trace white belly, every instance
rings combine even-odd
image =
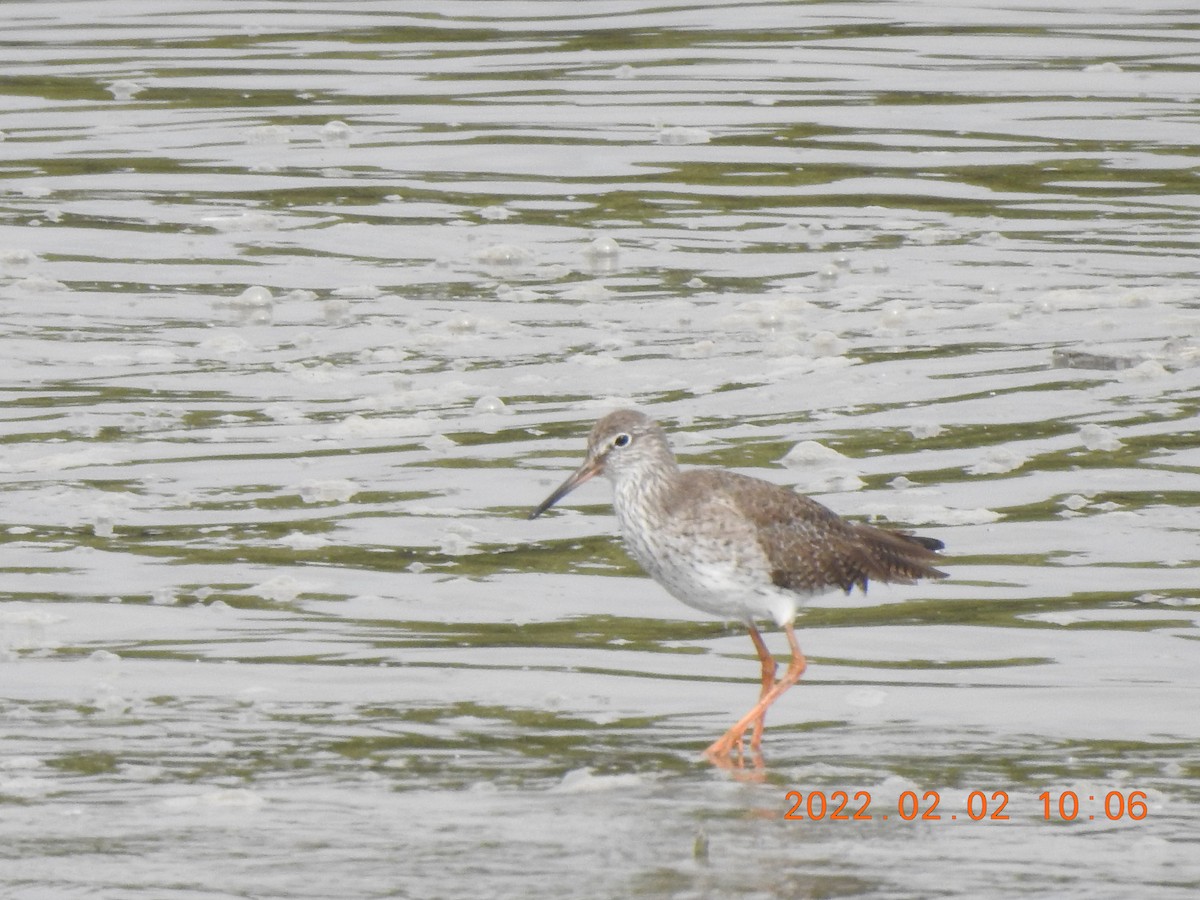
[[[771,620],[780,626],[793,620],[800,604],[806,597],[778,587],[772,583],[767,559],[753,544],[691,535],[672,535],[650,529],[629,529],[621,522],[624,541],[629,552],[645,571],[675,597],[684,603],[721,619],[751,623],[757,620]]]

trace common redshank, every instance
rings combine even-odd
[[[798,606],[813,596],[838,587],[848,594],[858,585],[865,593],[869,579],[900,584],[947,576],[935,567],[942,541],[845,520],[815,500],[780,485],[728,471],[710,468],[683,470],[678,466],[663,428],[651,418],[634,410],[619,410],[602,417],[591,430],[585,462],[529,515],[535,519],[593,476],[604,475],[614,484],[614,512],[627,550],[654,580],[683,603],[728,621],[737,619],[746,625],[761,662],[761,690],[757,704],[703,752],[714,763],[727,759],[735,747],[742,753],[745,730],[753,726],[751,749],[760,749],[766,711],[804,672],[807,664],[793,629]],[[782,678],[755,622],[768,619],[784,630],[792,653]]]

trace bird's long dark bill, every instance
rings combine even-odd
[[[536,508],[529,515],[530,520],[536,518],[552,507],[560,500],[576,488],[600,473],[603,464],[597,459],[589,459],[582,465]]]

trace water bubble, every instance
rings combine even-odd
[[[353,129],[345,122],[338,120],[332,120],[324,125],[319,131],[319,137],[322,142],[328,145],[343,145],[349,143],[353,135]]]
[[[272,306],[274,302],[274,297],[268,288],[261,286],[252,286],[247,288],[233,300],[229,301],[229,305],[235,308],[263,308]]]
[[[881,311],[880,325],[885,328],[895,329],[904,327],[908,318],[908,307],[902,300],[894,299],[884,304]]]
[[[478,398],[473,407],[475,413],[502,414],[506,414],[510,412],[502,400],[495,396],[489,395]]]
[[[813,335],[810,341],[811,354],[818,357],[833,357],[843,355],[849,347],[848,342],[830,331],[822,331]]]
[[[620,253],[620,248],[617,242],[612,238],[608,236],[601,236],[592,241],[585,250],[585,254],[593,259],[600,258],[614,258]]]
[[[479,262],[490,265],[514,267],[528,263],[533,257],[532,252],[522,247],[506,244],[494,244],[476,252],[476,258]]]
[[[759,327],[769,331],[777,330],[782,325],[782,318],[779,312],[773,309],[761,310],[757,318],[757,323]]]
[[[452,332],[461,334],[472,333],[476,331],[478,327],[478,323],[476,319],[470,316],[464,315],[460,315],[449,319],[446,323],[446,328]]]

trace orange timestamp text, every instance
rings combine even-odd
[[[944,808],[940,793],[931,789],[921,793],[907,789],[897,796],[894,813],[873,807],[875,799],[869,790],[852,792],[843,790],[802,792],[793,790],[786,793],[785,800],[789,807],[784,814],[784,819],[822,821],[858,821],[887,820],[894,815],[904,821],[968,820],[973,821],[1010,821],[1010,795],[1002,790],[969,792],[963,809]],[[1044,820],[1073,821],[1078,819],[1115,821],[1124,820],[1139,821],[1146,818],[1149,812],[1146,792],[1138,790],[1126,792],[1113,790],[1102,794],[1090,793],[1082,796],[1073,790],[1055,792],[1045,791],[1036,797],[1041,803],[1041,815]]]

